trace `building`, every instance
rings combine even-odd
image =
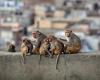
[[[15,11],[21,9],[24,5],[22,1],[14,0],[0,0],[0,11]]]
[[[23,1],[25,5],[26,10],[28,8],[29,9],[35,5],[40,4],[48,3],[51,4],[55,4],[55,0],[23,0]]]
[[[98,4],[99,0],[55,0],[55,5],[58,7],[67,6],[71,3],[70,2],[75,6],[73,7],[78,7],[76,6],[81,7],[85,7],[86,4],[92,4],[97,2]]]

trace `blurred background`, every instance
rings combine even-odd
[[[61,38],[64,37],[64,29],[68,28],[72,29],[72,30],[75,34],[79,36],[82,42],[82,47],[81,52],[88,52],[99,51],[100,49],[100,0],[0,0],[0,50],[6,50],[6,46],[8,42],[10,42],[16,45],[18,51],[19,46],[23,37],[27,37],[32,40],[33,40],[32,36],[32,32],[36,30],[38,30],[46,34],[52,34],[56,36]]]

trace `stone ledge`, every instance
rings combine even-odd
[[[100,55],[100,51],[95,51],[93,52],[83,52],[76,54],[68,54],[71,55]],[[0,55],[21,55],[21,52],[12,52],[0,51]],[[66,55],[68,55],[67,53]]]
[[[21,53],[20,52],[12,53],[0,51],[0,80],[100,80],[100,52],[86,53],[83,54],[83,53],[68,55],[61,55],[59,62],[58,68],[59,66],[59,71],[55,69],[56,61],[56,57],[52,58],[44,57],[43,56],[40,65],[39,62],[39,56],[37,55],[27,56],[26,59],[26,64],[23,64],[22,61]]]

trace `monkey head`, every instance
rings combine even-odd
[[[52,35],[48,35],[49,42],[51,42],[57,38]]]
[[[33,37],[33,38],[37,38],[41,36],[42,33],[39,31],[35,31],[32,33]]]
[[[65,31],[65,36],[70,37],[70,36],[72,32],[71,30],[65,30],[64,33]]]
[[[25,39],[22,39],[22,43],[27,44],[29,43],[27,42],[29,42],[27,38],[23,38]]]
[[[49,38],[45,38],[43,41],[43,43],[46,42],[44,43],[49,43]]]

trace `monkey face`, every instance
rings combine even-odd
[[[49,35],[48,38],[49,42],[51,42],[57,38],[52,35]]]
[[[65,32],[65,36],[70,37],[70,36],[72,32],[71,30],[66,30]]]
[[[33,37],[33,38],[37,38],[36,33],[34,32],[32,33]]]
[[[25,44],[28,44],[28,39],[26,38],[21,41]]]
[[[48,44],[49,43],[49,39],[47,38],[43,40],[43,43],[47,43]]]
[[[32,33],[33,37],[33,38],[37,38],[41,36],[41,32],[37,31],[36,31]]]
[[[52,42],[52,40],[53,39],[49,38],[49,42]]]

